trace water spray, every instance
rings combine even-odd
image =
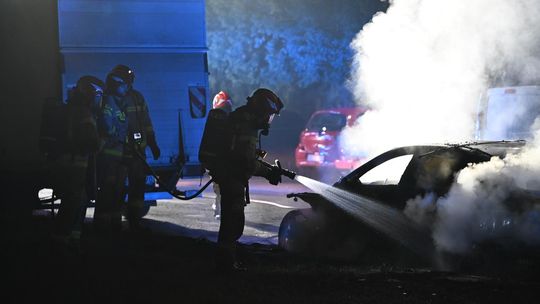
[[[415,223],[411,221],[399,210],[391,207],[372,199],[343,190],[303,176],[295,176],[296,180],[317,193],[339,208],[368,225],[415,252],[421,255],[432,257],[434,249],[430,233]]]

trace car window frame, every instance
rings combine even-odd
[[[306,124],[305,129],[308,132],[319,132],[321,128],[310,128],[316,119],[319,119],[319,116],[334,116],[339,117],[344,121],[343,126],[338,129],[340,130],[326,130],[329,132],[338,132],[340,131],[347,126],[348,122],[347,117],[348,116],[340,112],[336,112],[330,111],[328,112],[318,112],[313,114],[310,118]]]
[[[405,147],[401,147],[390,150],[383,153],[373,158],[350,173],[342,178],[342,182],[346,183],[350,183],[355,182],[361,185],[366,185],[361,183],[360,178],[365,174],[374,168],[378,166],[391,159],[401,156],[410,155],[414,155],[406,168],[405,168],[403,176],[408,171],[410,166],[414,165],[415,160],[419,155],[431,152],[445,147],[446,146],[409,146]],[[398,186],[401,182],[401,179],[398,184]]]

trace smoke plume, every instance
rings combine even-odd
[[[476,245],[487,241],[494,242],[504,246],[520,243],[530,245],[540,245],[540,150],[539,146],[530,145],[522,153],[508,156],[502,160],[495,157],[489,162],[469,166],[460,172],[448,195],[437,202],[437,217],[433,236],[438,247],[447,251],[461,253],[467,253]]]
[[[345,131],[341,141],[343,146],[350,151],[361,149],[371,155],[392,146],[417,143],[461,141],[473,139],[479,98],[489,86],[529,84],[539,80],[540,57],[540,17],[540,3],[536,0],[452,0],[440,1],[418,0],[394,0],[386,13],[379,13],[358,34],[351,44],[356,53],[352,74],[351,87],[359,103],[370,106],[373,111],[365,115],[354,128]]]
[[[540,2],[536,0],[454,0],[440,1],[418,0],[393,0],[386,13],[379,13],[356,37],[351,44],[356,53],[350,85],[359,103],[370,107],[372,111],[362,117],[355,127],[346,129],[341,139],[342,147],[351,152],[374,154],[395,146],[412,144],[466,141],[474,138],[480,98],[489,87],[540,84]],[[446,196],[437,200],[433,194],[408,201],[405,213],[416,221],[434,227],[433,237],[439,249],[459,253],[467,253],[477,244],[490,240],[520,242],[540,246],[540,137],[538,132],[540,124],[537,119],[532,131],[536,136],[521,153],[508,156],[504,159],[494,158],[488,162],[469,166],[457,174],[456,181]],[[512,118],[500,119],[502,129]],[[508,116],[515,112],[509,104],[509,110],[501,113]]]

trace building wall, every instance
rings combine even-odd
[[[203,87],[208,90],[206,55],[205,0],[152,1],[132,0],[128,1],[114,0],[107,1],[99,0],[5,0],[0,3],[0,14],[2,46],[2,72],[3,78],[0,107],[3,135],[0,144],[0,162],[3,167],[33,166],[42,159],[37,147],[42,103],[48,98],[65,100],[67,88],[73,85],[80,76],[90,74],[104,79],[108,71],[115,65],[120,63],[128,65],[134,69],[136,76],[135,87],[141,91],[148,101],[157,134],[158,143],[162,146],[162,162],[168,162],[170,157],[178,154],[179,118],[183,121],[184,143],[189,161],[195,161],[204,123],[204,118],[193,119],[190,114],[188,87],[193,86]]]
[[[37,147],[41,109],[42,102],[47,98],[57,98],[60,94],[60,88],[57,23],[56,8],[56,0],[5,0],[0,2],[0,12],[1,62],[2,88],[0,92],[0,117],[2,136],[0,143],[0,162],[2,168],[9,167],[31,166],[33,162],[38,161],[40,157]]]

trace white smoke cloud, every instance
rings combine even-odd
[[[510,81],[514,83],[528,83],[539,78],[540,58],[540,34],[540,2],[536,0],[448,0],[442,1],[420,0],[394,0],[386,13],[380,13],[374,17],[372,22],[364,27],[351,44],[356,53],[352,74],[351,86],[360,104],[369,106],[374,110],[362,117],[357,126],[345,130],[341,139],[342,146],[348,150],[365,150],[371,155],[393,146],[431,142],[445,142],[469,140],[473,138],[479,98],[494,81]]]
[[[358,33],[351,46],[356,52],[350,85],[359,103],[374,109],[361,118],[357,125],[344,131],[340,141],[346,150],[366,153],[371,156],[386,149],[400,145],[473,140],[480,98],[490,86],[540,85],[540,0],[394,0],[386,13],[380,13]],[[433,236],[438,247],[451,252],[466,253],[476,244],[489,239],[498,240],[508,237],[513,240],[540,245],[540,202],[531,198],[531,193],[538,195],[540,182],[540,135],[536,137],[522,153],[504,159],[494,158],[489,162],[469,166],[461,171],[447,195],[437,201],[433,194],[408,201],[405,214],[422,224],[434,226]],[[505,128],[513,118],[500,119],[501,128]],[[504,115],[519,112],[510,105]],[[540,126],[537,119],[533,132]]]
[[[533,144],[526,146],[522,152],[514,154],[510,154],[503,159],[494,156],[489,162],[470,165],[458,173],[455,182],[446,196],[438,199],[435,194],[420,196],[407,202],[404,214],[416,222],[433,228],[433,238],[437,247],[444,251],[462,254],[467,254],[477,245],[487,241],[497,243],[504,246],[515,244],[540,245],[540,144],[540,132],[537,132]],[[535,122],[540,124],[540,118]]]
[[[532,245],[540,245],[540,197],[538,192],[540,188],[540,150],[536,148],[529,148],[524,152],[517,155],[509,155],[503,160],[495,158],[488,162],[470,166],[460,172],[455,183],[446,197],[441,199],[437,203],[437,219],[433,236],[439,248],[452,252],[465,253],[472,249],[474,245],[488,240],[494,242],[503,241],[502,245],[508,245],[508,240],[519,241]]]

